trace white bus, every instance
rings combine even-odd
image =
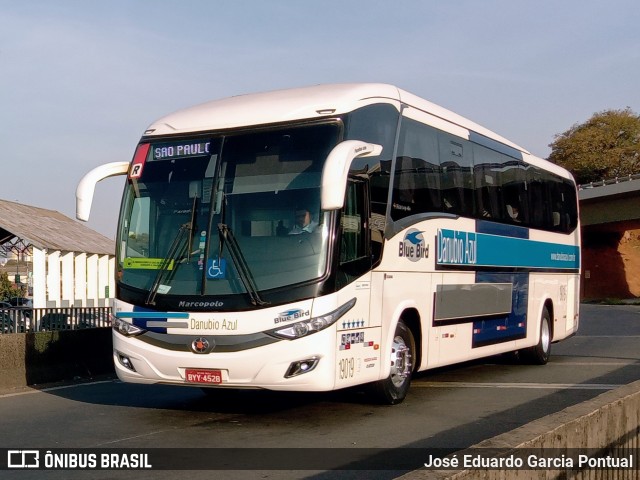
[[[113,331],[114,362],[119,378],[126,382],[175,384],[214,388],[258,388],[278,390],[325,391],[364,384],[385,403],[399,403],[405,398],[414,372],[516,350],[528,361],[545,364],[552,344],[575,333],[578,327],[580,240],[576,186],[570,174],[479,125],[393,86],[376,83],[319,86],[233,97],[182,110],[157,120],[145,131],[130,162],[108,164],[90,171],[77,186],[77,217],[87,220],[96,181],[117,174],[127,174],[117,234],[115,321]]]

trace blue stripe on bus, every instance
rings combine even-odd
[[[580,251],[578,246],[553,243],[489,234],[443,229],[439,229],[437,237],[436,254],[436,264],[442,266],[487,267],[517,268],[569,270],[578,270],[580,263]]]
[[[153,320],[154,322],[163,321],[167,321],[170,319],[189,319],[189,312],[165,312],[155,311],[141,307],[134,306],[134,312],[116,312],[116,318],[128,318],[132,319],[132,324],[143,329],[158,333],[167,333],[167,329],[164,327],[148,327],[147,322],[149,320]]]
[[[476,233],[482,233],[502,236],[529,239],[529,228],[511,224],[505,224],[487,221],[485,220],[476,220]]]
[[[158,320],[175,319],[189,319],[189,313],[185,312],[176,312],[172,313],[168,312],[144,311],[135,311],[133,312],[117,312],[115,317],[122,318],[141,318]]]
[[[509,283],[513,284],[512,295],[512,310],[510,314],[474,320],[473,324],[472,349],[488,345],[526,338],[528,296],[529,290],[529,273],[504,273],[476,272],[476,283]]]

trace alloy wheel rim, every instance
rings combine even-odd
[[[393,341],[391,355],[391,373],[390,377],[392,382],[395,387],[400,387],[405,383],[411,372],[411,353],[409,348],[401,336],[396,336]]]

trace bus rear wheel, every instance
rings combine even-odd
[[[543,365],[547,363],[549,359],[551,347],[551,324],[550,315],[547,308],[544,306],[541,318],[540,332],[540,336],[538,344],[534,346],[521,351],[521,357],[523,361],[530,364]]]
[[[386,379],[378,381],[372,384],[373,393],[378,401],[385,404],[395,405],[402,402],[405,398],[408,392],[410,386],[413,369],[413,361],[416,351],[414,338],[409,328],[400,320],[397,325],[390,354],[388,360],[391,364],[391,370],[390,374]]]

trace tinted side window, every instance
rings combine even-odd
[[[399,114],[398,110],[389,104],[375,104],[356,110],[345,117],[345,140],[360,140],[381,145],[383,149],[380,156],[355,159],[351,166],[351,173],[363,172],[368,174],[370,180],[371,212],[373,219],[370,226],[384,232],[390,176],[390,169],[394,146]]]
[[[476,218],[482,218],[505,223],[517,223],[531,228],[568,233],[576,228],[578,220],[576,190],[572,182],[540,168],[527,164],[522,161],[477,144],[473,144],[474,164],[474,181],[476,200]]]
[[[576,200],[575,189],[570,183],[563,179],[556,177],[550,183],[550,198],[552,225],[553,231],[568,232],[573,230],[577,224]]]
[[[372,157],[356,158],[351,165],[351,171],[360,171],[366,168],[370,171],[374,171],[381,161],[392,159],[399,112],[390,104],[378,104],[361,108],[347,115],[345,119],[345,140],[359,140],[381,145],[383,149],[380,156]]]
[[[576,186],[570,181],[535,167],[530,167],[529,173],[531,212],[531,227],[568,233],[576,228],[578,219]]]
[[[521,223],[527,225],[529,224],[529,205],[525,164],[515,159],[509,159],[503,166],[500,176],[500,181],[503,191],[504,210],[503,219],[508,223]]]
[[[553,230],[553,223],[552,206],[549,200],[550,192],[550,183],[552,179],[551,175],[547,172],[535,167],[529,168],[529,193],[531,208],[531,216],[530,223],[532,227],[545,230]]]
[[[444,212],[468,217],[515,224],[551,231],[570,232],[576,228],[578,220],[576,191],[573,183],[550,172],[527,164],[522,160],[480,144],[441,131],[403,116],[398,142],[397,158],[391,162],[399,113],[392,105],[380,104],[361,108],[345,117],[345,139],[357,139],[383,145],[383,153],[378,157],[356,159],[352,165],[352,173],[367,173],[370,181],[371,210],[370,229],[374,239],[384,232],[391,170],[395,164],[391,211],[391,218],[396,221],[409,216],[429,212]]]
[[[442,209],[444,212],[472,217],[475,209],[473,170],[473,157],[470,143],[460,138],[440,131],[438,135],[440,156],[441,180]]]
[[[403,118],[396,161],[392,202],[391,216],[395,220],[419,213],[438,211],[442,210],[440,191],[440,171],[437,133],[434,129],[407,118]]]
[[[578,204],[576,188],[573,183],[563,178],[560,188],[561,195],[560,199],[562,207],[561,212],[566,221],[566,226],[561,230],[568,233],[572,231],[578,226],[578,213],[577,204]]]
[[[474,165],[474,180],[476,195],[476,216],[480,218],[490,219],[496,221],[500,221],[504,220],[506,213],[503,207],[503,189],[501,183],[501,173],[503,169],[503,164],[506,163],[506,157],[487,148],[475,144],[473,145]]]

